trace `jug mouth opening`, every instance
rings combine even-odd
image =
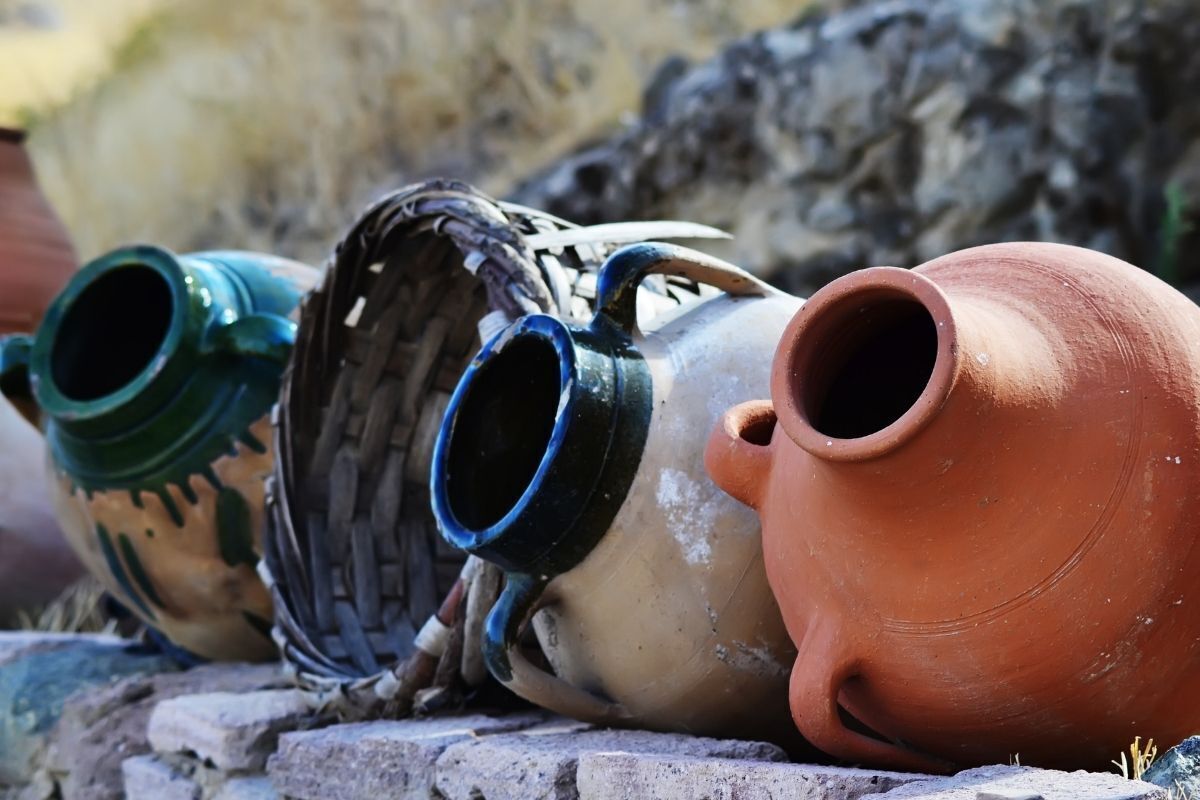
[[[816,456],[833,460],[861,460],[881,455],[908,440],[930,421],[949,393],[955,371],[954,322],[945,296],[932,282],[915,272],[891,268],[875,268],[851,274],[827,286],[806,303],[785,333],[775,369],[772,390],[784,429],[797,444]]]
[[[520,337],[512,340],[476,371],[471,386],[457,409],[457,420],[449,443],[446,498],[450,512],[463,527],[478,531],[489,529],[505,517],[519,502],[533,482],[550,444],[564,387],[560,377],[559,355],[552,343],[539,337]]]
[[[174,255],[157,247],[136,246],[117,250],[85,266],[52,303],[35,338],[31,358],[31,371],[37,378],[35,392],[40,407],[51,416],[80,420],[97,417],[129,402],[161,373],[181,340],[186,289]]]
[[[50,356],[50,373],[59,392],[69,400],[79,402],[93,401],[112,394],[127,385],[148,368],[165,341],[173,315],[172,287],[159,272],[145,265],[129,265],[105,273],[84,288],[61,318]]]

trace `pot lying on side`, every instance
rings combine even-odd
[[[1200,309],[1161,281],[1119,260],[1078,247],[1026,243],[987,246],[954,253],[909,271],[882,267],[851,274],[822,289],[796,314],[775,355],[770,404],[753,403],[730,410],[711,438],[706,459],[717,482],[760,512],[768,574],[799,654],[792,674],[791,707],[797,726],[812,743],[837,757],[884,767],[934,769],[1019,759],[1035,766],[1102,769],[1138,735],[1176,742],[1200,725],[1200,583],[1200,499],[1196,479],[1200,450]],[[839,706],[880,735],[877,739],[845,728]]]
[[[302,294],[319,276],[309,267],[269,256],[227,251],[177,256],[158,247],[121,248],[85,266],[53,302],[35,336],[0,339],[0,357],[10,381],[23,366],[28,370],[29,387],[44,417],[49,454],[51,495],[67,538],[89,570],[125,605],[177,645],[213,660],[268,658],[276,653],[269,634],[272,612],[269,594],[256,575],[263,528],[263,483],[272,466],[269,414],[295,333],[292,315]]]
[[[759,530],[752,514],[722,494],[702,470],[703,433],[733,398],[751,398],[767,386],[768,369],[754,354],[772,345],[800,303],[736,268],[681,247],[643,243],[611,255],[600,273],[596,315],[587,328],[540,314],[524,317],[492,339],[472,362],[453,395],[436,445],[431,477],[434,507],[440,528],[450,542],[506,569],[506,588],[487,621],[484,650],[490,671],[518,695],[555,711],[592,722],[714,735],[781,739],[786,733],[786,665],[793,655],[764,575]],[[656,320],[652,330],[639,331],[635,319],[636,287],[646,276],[657,273],[682,275],[727,291]],[[555,675],[534,666],[518,645],[526,619],[533,613],[538,641]]]

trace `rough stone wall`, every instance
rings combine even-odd
[[[1200,279],[1200,250],[1181,210],[1189,198],[1200,197],[1200,18],[1193,0],[902,0],[858,5],[846,12],[817,15],[737,42],[711,61],[689,68],[678,60],[666,63],[646,92],[642,116],[614,138],[578,153],[521,186],[515,199],[584,222],[674,215],[724,227],[737,236],[720,254],[793,290],[806,291],[850,269],[875,265],[911,266],[962,246],[1006,240],[1037,239],[1085,245],[1121,257],[1179,283]],[[1175,211],[1168,210],[1168,186],[1175,186]]]

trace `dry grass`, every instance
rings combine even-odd
[[[23,630],[63,633],[113,633],[116,629],[116,622],[105,615],[102,609],[103,588],[94,579],[86,578],[68,588],[58,597],[40,609],[18,612],[17,627]]]
[[[705,57],[733,36],[789,20],[804,4],[777,0],[540,0],[268,0],[179,0],[139,27],[117,54],[119,70],[35,128],[32,145],[45,186],[70,227],[85,258],[132,239],[153,240],[179,248],[217,244],[275,249],[300,258],[320,258],[358,207],[379,191],[432,172],[453,172],[501,193],[514,177],[549,161],[636,109],[644,81],[667,54]]]
[[[1157,756],[1157,748],[1152,737],[1142,747],[1140,737],[1135,737],[1129,748],[1130,759],[1127,763],[1125,753],[1121,752],[1119,761],[1115,760],[1111,761],[1126,779],[1141,780],[1144,774],[1154,761]]]

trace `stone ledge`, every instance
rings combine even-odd
[[[148,726],[148,738],[153,750],[164,753],[193,753],[222,770],[263,770],[269,755],[275,750],[280,732],[296,727],[312,713],[301,692],[294,690],[264,690],[245,693],[218,692],[180,696],[160,702],[152,712]]]
[[[1067,772],[1026,767],[996,765],[966,770],[953,776],[912,783],[896,788],[880,796],[877,800],[1024,800],[1035,797],[1041,800],[1166,800],[1167,792],[1163,788],[1140,781],[1132,781],[1114,773]]]
[[[740,800],[851,800],[888,791],[904,784],[934,779],[929,775],[738,759],[699,758],[690,756],[619,752],[584,754],[579,760],[577,784],[579,800],[638,800],[661,797],[698,798],[736,798]]]
[[[202,791],[200,785],[168,763],[154,755],[144,755],[127,759],[121,764],[124,777],[124,789],[127,800],[200,800]]]
[[[279,750],[268,760],[268,774],[276,790],[282,795],[299,800],[417,800],[428,800],[434,790],[436,760],[449,745],[494,733],[503,733],[530,727],[546,720],[546,715],[539,711],[521,714],[494,717],[478,714],[417,720],[379,721],[335,726],[317,730],[286,733],[279,737]]]
[[[713,763],[704,759],[741,759],[740,763],[786,760],[784,752],[774,745],[758,742],[726,740],[633,730],[593,730],[579,724],[563,720],[540,725],[517,733],[491,736],[449,745],[436,763],[436,789],[448,800],[537,800],[576,796],[577,768],[582,757],[592,753],[617,750],[643,754],[659,754],[676,758],[689,757],[700,763]]]

